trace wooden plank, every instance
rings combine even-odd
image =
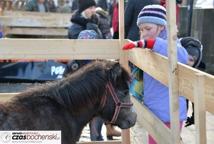
[[[145,72],[148,73],[156,79],[163,83],[164,85],[168,85],[168,65],[167,58],[160,55],[156,53],[151,52],[151,50],[147,49],[143,49],[135,48],[137,49],[130,50],[128,54],[129,61],[130,61],[134,64],[140,68]]]
[[[130,72],[130,68],[129,70],[127,51],[123,51],[122,48],[125,43],[129,41],[128,40],[124,40],[125,34],[124,18],[124,0],[120,0],[119,3],[119,35],[120,47],[119,45],[120,53],[120,64],[122,64],[125,69]]]
[[[121,144],[130,144],[131,143],[130,140],[131,142],[130,137],[130,129],[124,129],[126,130],[122,130],[122,135],[121,133],[122,140]]]
[[[29,17],[18,17],[4,16],[0,16],[0,20],[3,26],[7,26],[20,27],[51,27],[64,28],[69,26],[70,24],[69,18],[65,19],[57,17],[53,18],[45,18]]]
[[[206,111],[208,111],[214,114],[214,88],[213,90],[214,82],[214,76],[211,75],[200,71],[183,64],[179,63],[178,64],[178,73],[179,79],[178,77],[179,83],[179,95],[180,95],[184,96],[194,102],[193,94],[194,95],[193,89],[194,81],[196,78],[195,73],[200,73],[204,74],[204,87],[205,99]],[[136,48],[137,49],[130,50],[128,56],[130,61],[143,70],[148,73],[156,79],[160,81],[162,83],[167,86],[168,82],[167,78],[168,74],[167,66],[168,66],[167,58],[158,54],[154,53],[149,50]]]
[[[179,89],[178,85],[179,85],[177,69],[177,49],[176,44],[177,36],[176,17],[176,1],[172,0],[168,0],[167,2],[166,0],[167,8],[167,16],[168,26],[167,24],[168,30],[168,59],[169,65],[168,63],[168,68],[169,74],[168,72],[169,85],[168,83],[169,88],[169,92],[170,112],[170,120],[171,130],[173,142],[175,144],[179,144],[180,142],[180,135],[179,120],[180,122],[179,113],[179,96],[178,98],[179,93]]]
[[[123,44],[124,40],[124,29],[125,31],[124,24],[124,0],[119,0],[119,44],[120,44],[118,48],[116,48],[120,50],[120,64],[122,64],[124,68],[128,70],[129,69],[128,66],[128,62],[127,55],[124,51],[123,53],[121,46],[122,47],[124,43]],[[121,133],[122,139],[122,144],[129,144],[131,143],[130,136],[130,130],[128,129],[124,130],[122,130],[122,135]]]
[[[203,74],[196,74],[197,78],[195,79],[194,92],[194,114],[195,120],[196,132],[195,136],[196,140],[196,144],[206,144],[206,115],[205,104],[204,87],[204,78]]]
[[[65,28],[61,29],[57,28],[25,28],[9,27],[11,28],[6,28],[4,32],[5,35],[11,34],[16,35],[35,35],[50,36],[65,36],[63,37],[67,36],[68,30]]]
[[[180,95],[182,95],[186,97],[192,101],[193,103],[194,101],[194,80],[197,79],[196,73],[199,73],[204,75],[204,87],[205,103],[206,111],[208,111],[214,114],[214,88],[213,90],[214,82],[214,76],[198,70],[182,64],[180,64],[178,65],[179,77],[179,91]]]
[[[165,126],[162,121],[157,118],[150,110],[140,103],[133,97],[131,97],[131,99],[134,104],[134,108],[137,114],[138,114],[137,119],[137,120],[141,126],[142,125],[149,133],[158,143],[159,144],[172,144],[173,142],[171,138],[171,136],[170,129]]]
[[[124,39],[125,35],[124,19],[124,0],[119,0],[119,39],[122,40]]]
[[[63,28],[67,28],[70,24],[70,22],[71,14],[58,14],[54,13],[54,14],[49,13],[45,13],[27,12],[4,12],[2,16],[0,16],[0,20],[3,26],[23,27],[48,27]]]
[[[53,17],[57,18],[55,17],[62,18],[71,18],[72,14],[73,13],[67,14],[69,13],[58,13],[44,12],[46,13],[41,12],[37,12],[21,11],[5,11],[7,10],[3,11],[3,15],[5,16],[18,17],[29,17],[44,18],[55,18]]]
[[[119,49],[118,51],[119,44],[118,40],[85,40],[53,39],[45,39],[47,40],[41,39],[2,39],[0,42],[0,59],[33,59],[37,60],[42,59],[119,59]]]

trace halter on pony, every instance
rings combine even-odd
[[[118,96],[115,91],[115,90],[112,85],[111,82],[108,82],[106,86],[106,89],[104,97],[102,97],[101,102],[101,108],[104,108],[105,105],[107,100],[107,90],[109,91],[115,103],[116,107],[114,113],[114,114],[111,121],[109,122],[112,124],[114,124],[116,121],[118,117],[119,113],[122,107],[123,108],[129,108],[133,106],[133,103],[124,103],[119,100]]]

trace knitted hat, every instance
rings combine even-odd
[[[167,25],[166,16],[166,10],[163,6],[159,5],[148,5],[144,7],[139,14],[137,20],[137,25],[140,26],[140,24],[145,23],[152,23],[165,26]]]
[[[98,34],[93,30],[84,30],[80,32],[78,36],[78,39],[99,39],[98,36]]]
[[[80,13],[87,9],[88,8],[94,6],[96,6],[96,2],[93,0],[79,0],[79,11]]]

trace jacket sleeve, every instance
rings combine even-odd
[[[68,38],[71,39],[77,39],[79,34],[83,29],[79,26],[77,26],[74,24],[75,25],[71,25],[68,30]]]
[[[159,38],[156,38],[155,45],[154,43],[153,51],[158,53],[164,56],[168,57],[168,48],[167,50],[168,45],[167,41],[163,39]],[[180,42],[177,41],[177,45],[176,43],[177,49],[177,56],[178,62],[180,62],[184,64],[187,64],[188,58],[188,54],[186,50],[181,46]]]

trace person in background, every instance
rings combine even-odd
[[[108,11],[108,6],[109,8],[108,4],[108,0],[97,0],[97,7],[101,7],[104,11]]]
[[[137,24],[139,28],[141,33],[141,37],[139,41],[131,42],[123,46],[123,50],[128,50],[136,47],[143,48],[148,48],[157,53],[167,57],[168,55],[167,36],[166,25],[167,27],[166,10],[163,6],[159,5],[148,5],[143,8],[139,14],[137,20]],[[144,93],[143,102],[146,107],[152,112],[168,127],[170,127],[170,119],[169,96],[169,88],[154,78],[150,75],[144,71],[143,75]],[[186,120],[187,116],[186,100],[183,96],[179,96],[179,109],[180,131],[184,120]],[[188,60],[188,54],[186,50],[181,45],[179,40],[177,40],[177,54],[178,62],[182,63],[187,64]],[[150,134],[147,142],[150,144],[157,144]]]
[[[57,7],[54,0],[48,0],[48,5],[50,13],[51,12],[57,12]]]
[[[112,16],[112,21],[113,35],[113,39],[119,39],[119,16],[118,1],[117,0],[113,0],[112,9],[113,7]]]
[[[68,30],[68,38],[71,39],[77,39],[80,32],[84,30],[94,30],[99,36],[99,38],[103,38],[102,34],[98,26],[99,22],[99,19],[96,14],[96,2],[93,0],[79,0],[79,7],[77,11],[72,15],[71,20],[71,25]]]
[[[58,11],[58,12],[63,13],[71,13],[71,8],[69,4],[69,0],[65,0],[64,4],[61,6],[59,6]]]
[[[46,0],[31,0],[27,1],[27,2],[25,6],[25,10],[27,11],[38,12],[49,12],[50,11],[49,8],[48,1]]]
[[[177,26],[180,22],[180,7],[179,7],[182,3],[183,0],[176,0],[176,18]],[[160,0],[160,4],[165,7],[166,7],[166,0]]]
[[[73,0],[71,6],[71,11],[74,12],[77,10],[78,10],[79,6],[79,2],[78,1],[80,0]]]
[[[96,14],[98,17],[99,18],[99,22],[98,26],[100,29],[104,39],[112,39],[112,35],[110,29],[111,29],[110,18],[107,11],[104,11],[102,8],[98,7],[96,9]]]
[[[200,71],[205,71],[206,67],[205,63],[202,60],[202,53],[203,47],[200,41],[194,38],[190,37],[183,37],[185,38],[181,38],[180,41],[182,46],[185,47],[189,55],[188,60],[187,66],[188,65],[197,69],[202,70]],[[194,118],[194,103],[192,103],[192,113],[190,117],[187,117],[187,119],[185,123],[185,127],[187,127],[194,124],[195,123]],[[189,109],[189,101],[187,98],[187,109]]]

